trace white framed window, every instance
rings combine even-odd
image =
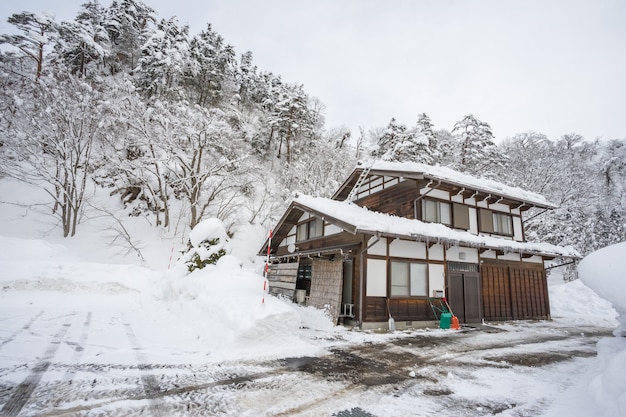
[[[499,213],[493,212],[493,223],[494,233],[506,235],[513,235],[513,230],[512,219],[510,215]]]
[[[486,209],[480,208],[480,232],[495,233],[501,235],[513,236],[513,227],[512,216],[508,214],[496,212]]]
[[[451,225],[452,221],[451,216],[451,205],[450,203],[434,200],[426,199],[422,201],[422,220],[427,222],[440,223],[448,225]]]
[[[322,219],[314,218],[312,220],[299,224],[296,229],[296,241],[302,241],[314,238],[323,236],[324,222]]]
[[[428,273],[427,264],[423,263],[400,261],[391,261],[391,296],[402,297],[423,296],[427,296],[428,292]]]

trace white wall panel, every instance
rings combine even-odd
[[[367,275],[366,296],[381,297],[387,297],[387,263],[385,260],[371,259],[367,259]]]
[[[426,259],[426,247],[424,242],[419,242],[396,239],[391,242],[389,246],[389,256],[400,257],[418,259]]]

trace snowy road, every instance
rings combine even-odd
[[[576,370],[584,370],[594,359],[597,339],[610,335],[611,329],[594,327],[572,327],[561,321],[496,325],[457,332],[435,330],[397,333],[397,337],[380,339],[373,334],[352,340],[352,331],[343,336],[311,334],[311,339],[323,344],[327,354],[312,357],[216,362],[198,352],[170,352],[139,333],[137,325],[126,317],[104,311],[68,311],[62,314],[33,309],[20,311],[2,310],[2,327],[0,335],[0,416],[131,416],[136,415],[173,416],[178,415],[289,416],[369,415],[464,416],[500,415],[521,416],[540,415],[558,394],[576,381]]]

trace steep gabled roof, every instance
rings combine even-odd
[[[574,258],[580,258],[580,254],[572,247],[561,247],[546,243],[539,243],[521,242],[488,236],[475,235],[468,232],[453,229],[441,224],[423,222],[419,220],[398,217],[368,210],[353,203],[344,201],[302,195],[295,198],[279,223],[277,228],[284,233],[276,233],[276,240],[272,242],[272,253],[282,240],[304,212],[312,213],[332,224],[336,225],[353,234],[362,234],[374,236],[395,237],[411,240],[416,240],[454,245],[460,244],[465,246],[548,256],[560,256]],[[268,242],[264,244],[265,251]]]
[[[532,207],[551,209],[559,207],[555,204],[550,202],[542,195],[516,187],[512,187],[490,179],[476,177],[444,167],[410,162],[402,162],[370,161],[357,166],[332,198],[336,200],[345,200],[356,183],[363,170],[369,169],[369,175],[397,177],[419,180],[423,179],[437,181],[454,186],[461,190],[465,190],[464,194],[480,193],[484,196],[501,197],[511,202],[517,202],[519,206],[525,203],[525,209]]]

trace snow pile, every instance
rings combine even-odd
[[[549,291],[551,315],[554,320],[566,320],[570,323],[578,325],[602,325],[608,328],[616,326],[617,322],[614,317],[617,315],[610,302],[600,297],[580,280],[576,280],[571,282],[565,283],[561,282],[557,284],[549,286]]]
[[[187,339],[187,344],[198,343],[213,357],[238,359],[251,356],[271,356],[294,352],[301,356],[303,351],[309,354],[315,353],[316,349],[299,339],[299,329],[303,327],[329,329],[330,321],[320,311],[298,307],[291,302],[267,296],[264,290],[264,277],[253,271],[243,268],[241,260],[231,255],[221,255],[217,261],[189,273],[187,268],[189,253],[201,253],[201,257],[207,258],[230,246],[224,225],[217,219],[208,219],[199,223],[190,233],[189,239],[192,246],[189,252],[181,257],[174,268],[166,273],[157,287],[153,297],[167,310],[166,317],[173,317],[172,327],[178,329],[177,336],[179,340]],[[205,249],[202,244],[209,241],[217,242]],[[160,321],[168,319],[159,316]]]
[[[584,258],[581,262],[578,269],[580,278],[599,295],[612,303],[618,314],[618,320],[620,324],[614,333],[615,338],[604,338],[598,343],[599,373],[589,384],[589,390],[603,416],[608,417],[626,416],[626,257],[626,241],[597,251]]]
[[[204,240],[209,240],[218,239],[223,242],[226,242],[227,238],[226,230],[224,224],[218,219],[210,218],[202,221],[195,226],[189,235],[190,242],[194,247],[198,247]]]

